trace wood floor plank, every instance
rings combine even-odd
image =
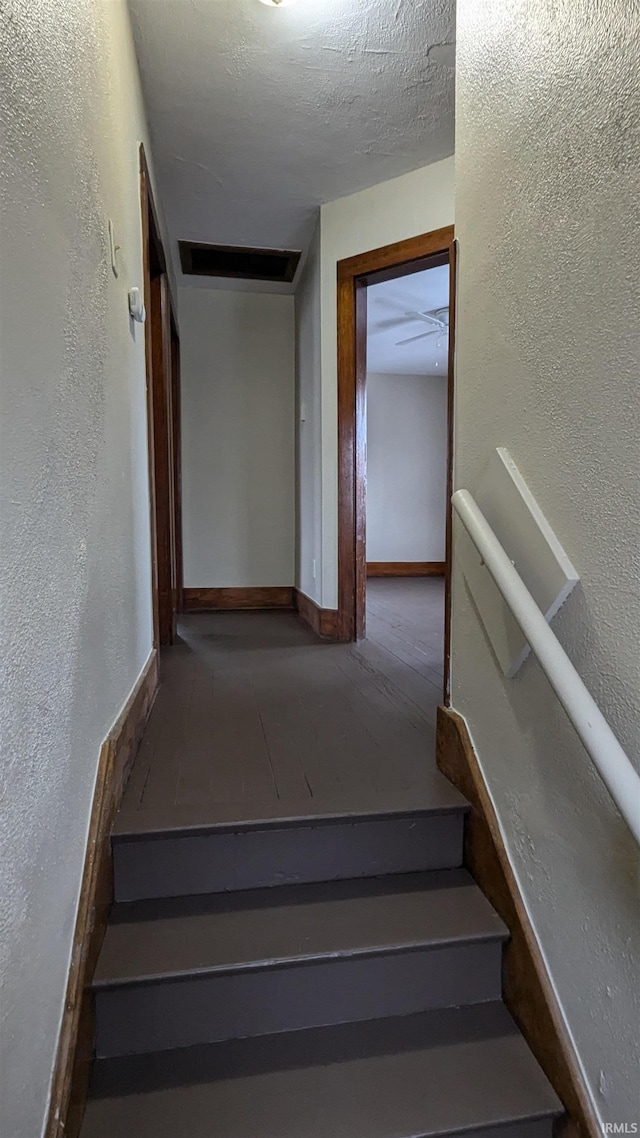
[[[439,651],[427,646],[423,647],[410,642],[392,629],[375,618],[370,623],[370,639],[379,647],[384,649],[436,687],[441,693],[442,687],[442,646]]]
[[[160,690],[123,800],[123,819],[132,829],[153,827],[156,816],[166,826],[173,818],[228,819],[235,808],[246,817],[298,816],[310,811],[358,810],[363,805],[421,802],[440,791],[434,757],[435,716],[441,697],[443,586],[439,578],[375,579],[368,583],[368,638],[355,645],[322,642],[291,612],[233,612],[190,614],[181,621],[179,644],[163,652]]]

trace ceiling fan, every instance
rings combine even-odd
[[[427,312],[411,311],[405,313],[405,319],[403,323],[408,323],[414,321],[421,321],[426,323],[430,326],[428,330],[420,334],[409,337],[396,342],[396,346],[404,345],[432,335],[437,335],[441,336],[448,333],[449,323],[449,309],[447,305]]]

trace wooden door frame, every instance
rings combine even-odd
[[[145,327],[145,352],[152,579],[153,642],[156,647],[174,643],[176,614],[181,609],[182,589],[181,497],[179,447],[179,342],[175,312],[167,271],[167,265],[145,152],[142,143],[139,149],[144,299],[147,316]]]
[[[183,554],[182,533],[181,468],[181,398],[180,375],[180,339],[174,312],[172,307],[171,318],[171,380],[173,443],[174,507],[174,521],[175,589],[174,608],[177,613],[182,612],[184,607]]]
[[[448,683],[450,658],[452,494],[453,472],[453,407],[456,257],[453,225],[342,260],[337,265],[338,389],[338,607],[337,628],[339,640],[352,641],[364,637],[366,624],[366,350],[367,318],[366,291],[368,284],[413,273],[427,267],[423,262],[440,260],[450,265],[450,317],[447,404],[447,493],[445,581],[445,703],[449,702]]]

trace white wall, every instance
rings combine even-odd
[[[640,94],[637,79],[638,10],[631,2],[557,5],[553,0],[459,0],[457,50],[456,229],[460,247],[457,347],[456,483],[474,490],[493,447],[506,445],[582,577],[581,582],[553,624],[558,636],[635,763],[640,752],[640,522],[638,490],[640,486],[640,278],[638,271],[640,200],[638,189]],[[640,965],[636,849],[536,663],[530,659],[513,682],[501,676],[461,578],[456,571],[453,604],[453,704],[467,717],[526,901],[600,1115],[609,1122],[637,1122]]]
[[[321,352],[320,347],[321,323],[320,292],[320,224],[319,219],[296,290],[295,303],[296,374],[296,482],[297,490],[296,513],[296,585],[304,593],[319,602],[319,593],[322,550],[322,518]]]
[[[322,424],[322,563],[321,602],[324,607],[334,608],[337,604],[337,378],[336,264],[339,260],[407,238],[452,224],[454,217],[454,159],[448,158],[398,178],[322,206],[321,211],[321,350]]]
[[[0,707],[2,790],[0,821],[2,892],[0,963],[2,990],[0,1133],[7,1138],[36,1138],[42,1131],[65,991],[99,749],[142,670],[151,649],[150,551],[143,328],[130,326],[126,289],[142,283],[138,145],[146,130],[124,0],[62,0],[58,5],[37,0],[14,6],[14,19],[0,22],[2,149],[0,157],[0,229],[1,541],[3,698]],[[108,259],[107,218],[114,219],[120,251],[120,277],[113,277]]]
[[[447,435],[447,377],[368,373],[366,384],[367,408],[367,458],[366,541],[368,561],[444,561],[445,551]]]
[[[286,586],[294,584],[295,534],[294,369],[294,297],[259,293],[222,292],[218,290],[180,289],[183,547],[185,587]]]

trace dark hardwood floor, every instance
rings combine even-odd
[[[423,709],[427,706],[433,710],[442,701],[444,641],[444,580],[440,577],[409,577],[405,578],[369,578],[367,584],[367,641],[384,649],[387,654],[405,665],[408,671],[395,673],[400,684],[410,684],[410,672],[415,672],[436,688],[435,694],[428,688],[410,689],[417,694],[419,703]],[[366,643],[360,646],[366,650]]]
[[[115,829],[120,833],[278,817],[286,818],[415,809],[432,802],[447,802],[453,791],[434,766],[435,711],[442,697],[443,621],[443,582],[436,578],[372,579],[368,584],[368,638],[359,644],[339,645],[319,641],[293,612],[228,612],[189,615],[181,618],[179,643],[163,653],[161,687],[138,754]]]

